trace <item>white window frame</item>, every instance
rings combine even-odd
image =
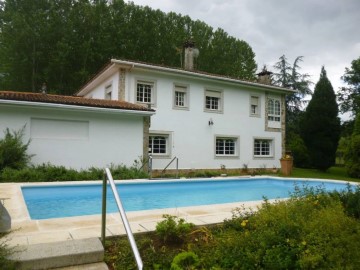
[[[239,158],[239,153],[240,139],[238,136],[220,135],[215,135],[214,138],[214,156],[217,158]],[[229,154],[225,153],[225,148],[230,146],[228,145],[226,145],[226,141],[233,141],[234,143],[233,149],[234,153],[233,154]],[[218,153],[218,142],[219,140],[223,140],[224,145],[223,146],[224,150],[222,152],[224,153]]]
[[[189,109],[189,86],[187,85],[182,84],[174,83],[173,90],[173,107],[174,109],[187,110]],[[184,101],[183,99],[184,104],[183,106],[176,104],[177,100],[177,92],[183,93],[184,95]]]
[[[171,139],[171,134],[170,132],[158,131],[150,131],[149,134],[149,154],[154,158],[170,158],[171,156],[171,150],[172,146]],[[154,153],[152,150],[152,145],[151,138],[155,138],[156,137],[160,137],[165,139],[165,153]]]
[[[156,81],[149,80],[145,79],[136,79],[135,86],[135,95],[134,97],[135,103],[140,104],[149,104],[153,106],[156,106]],[[144,101],[145,98],[143,93],[142,101],[141,99],[139,102],[138,97],[138,84],[147,85],[151,87],[150,94],[150,101]]]
[[[251,94],[250,96],[249,105],[250,109],[249,107],[250,116],[256,117],[260,117],[261,115],[261,98],[260,96],[255,94]],[[253,106],[257,106],[255,108],[255,112],[253,112]],[[253,101],[255,101],[255,99],[257,99],[257,103]]]
[[[268,158],[273,159],[275,155],[274,151],[275,147],[275,142],[274,138],[267,138],[255,137],[257,138],[253,138],[253,157],[256,158]],[[269,143],[269,154],[263,154],[261,153],[265,151],[261,148],[265,147],[265,144],[266,142]],[[256,149],[256,144],[257,140],[260,144],[261,142],[260,149],[260,154],[257,154],[255,153]]]
[[[104,99],[107,100],[112,100],[112,84],[110,84],[105,87],[104,95]]]
[[[268,121],[273,122],[281,122],[281,99],[279,98],[272,97],[268,97],[267,103],[268,101],[267,108],[267,117]],[[276,106],[277,105],[279,106]]]
[[[223,98],[223,90],[214,89],[208,88],[207,87],[204,91],[204,110],[205,112],[218,113],[222,113],[223,111],[223,103],[224,105]],[[207,108],[208,98],[217,99],[218,103],[217,104],[217,108]]]

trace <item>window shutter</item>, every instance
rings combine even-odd
[[[215,91],[211,91],[207,90],[206,92],[206,96],[210,97],[221,98],[221,92]]]
[[[252,96],[251,99],[251,105],[259,106],[258,105],[258,97],[256,97]]]
[[[178,92],[184,92],[185,93],[187,88],[182,86],[177,86],[176,84],[175,89],[175,91]]]

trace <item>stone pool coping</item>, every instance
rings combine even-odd
[[[5,240],[7,245],[11,246],[36,244],[88,238],[101,236],[101,215],[93,215],[41,220],[31,220],[21,190],[21,186],[62,185],[78,185],[99,184],[103,181],[75,181],[73,182],[50,182],[28,183],[4,183],[0,184],[0,198],[10,198],[4,201],[4,206],[8,213],[11,219],[11,233],[1,240]],[[223,222],[224,219],[231,218],[232,212],[235,208],[243,206],[246,208],[256,209],[264,201],[248,201],[246,202],[240,202],[221,204],[161,209],[138,211],[131,211],[126,213],[133,233],[146,232],[155,230],[156,224],[163,219],[163,215],[167,214],[182,217],[187,221],[199,225],[213,224]],[[106,229],[106,236],[115,236],[125,234],[125,230],[118,212],[107,214]],[[309,179],[293,178],[287,178],[267,176],[257,176],[251,179],[268,178],[294,181],[295,180],[309,180]],[[331,182],[348,183],[346,181],[315,179],[311,179],[324,182],[331,181]],[[248,179],[249,177],[223,177],[215,179]],[[147,182],[156,180],[129,180],[132,182]],[[192,181],[188,179],[185,181]],[[354,182],[350,183],[359,184]]]

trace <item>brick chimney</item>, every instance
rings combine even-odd
[[[262,71],[259,73],[257,73],[258,77],[257,82],[263,84],[271,85],[272,84],[271,81],[271,74],[273,74],[273,73],[267,70],[266,66],[264,66]]]
[[[195,42],[190,39],[184,43],[184,69],[187,70],[194,70],[194,58],[195,58],[199,55],[199,51],[195,46]]]

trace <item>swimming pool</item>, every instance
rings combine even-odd
[[[296,180],[292,179],[285,180],[272,178],[253,178],[249,179],[233,179],[219,180],[215,179],[207,180],[151,181],[117,183],[117,188],[126,211],[133,211],[170,208],[238,202],[262,200],[264,196],[269,199],[284,198],[288,197],[290,192],[294,190],[295,185],[300,186],[305,185],[311,187],[323,186],[327,190],[340,190],[346,188],[346,184],[339,182],[313,181]],[[102,184],[81,184],[73,185],[69,184],[67,185],[27,186],[22,186],[22,191],[30,216],[32,220],[99,214],[101,213]],[[108,188],[107,205],[107,210],[109,213],[116,212],[117,208],[110,188]]]

